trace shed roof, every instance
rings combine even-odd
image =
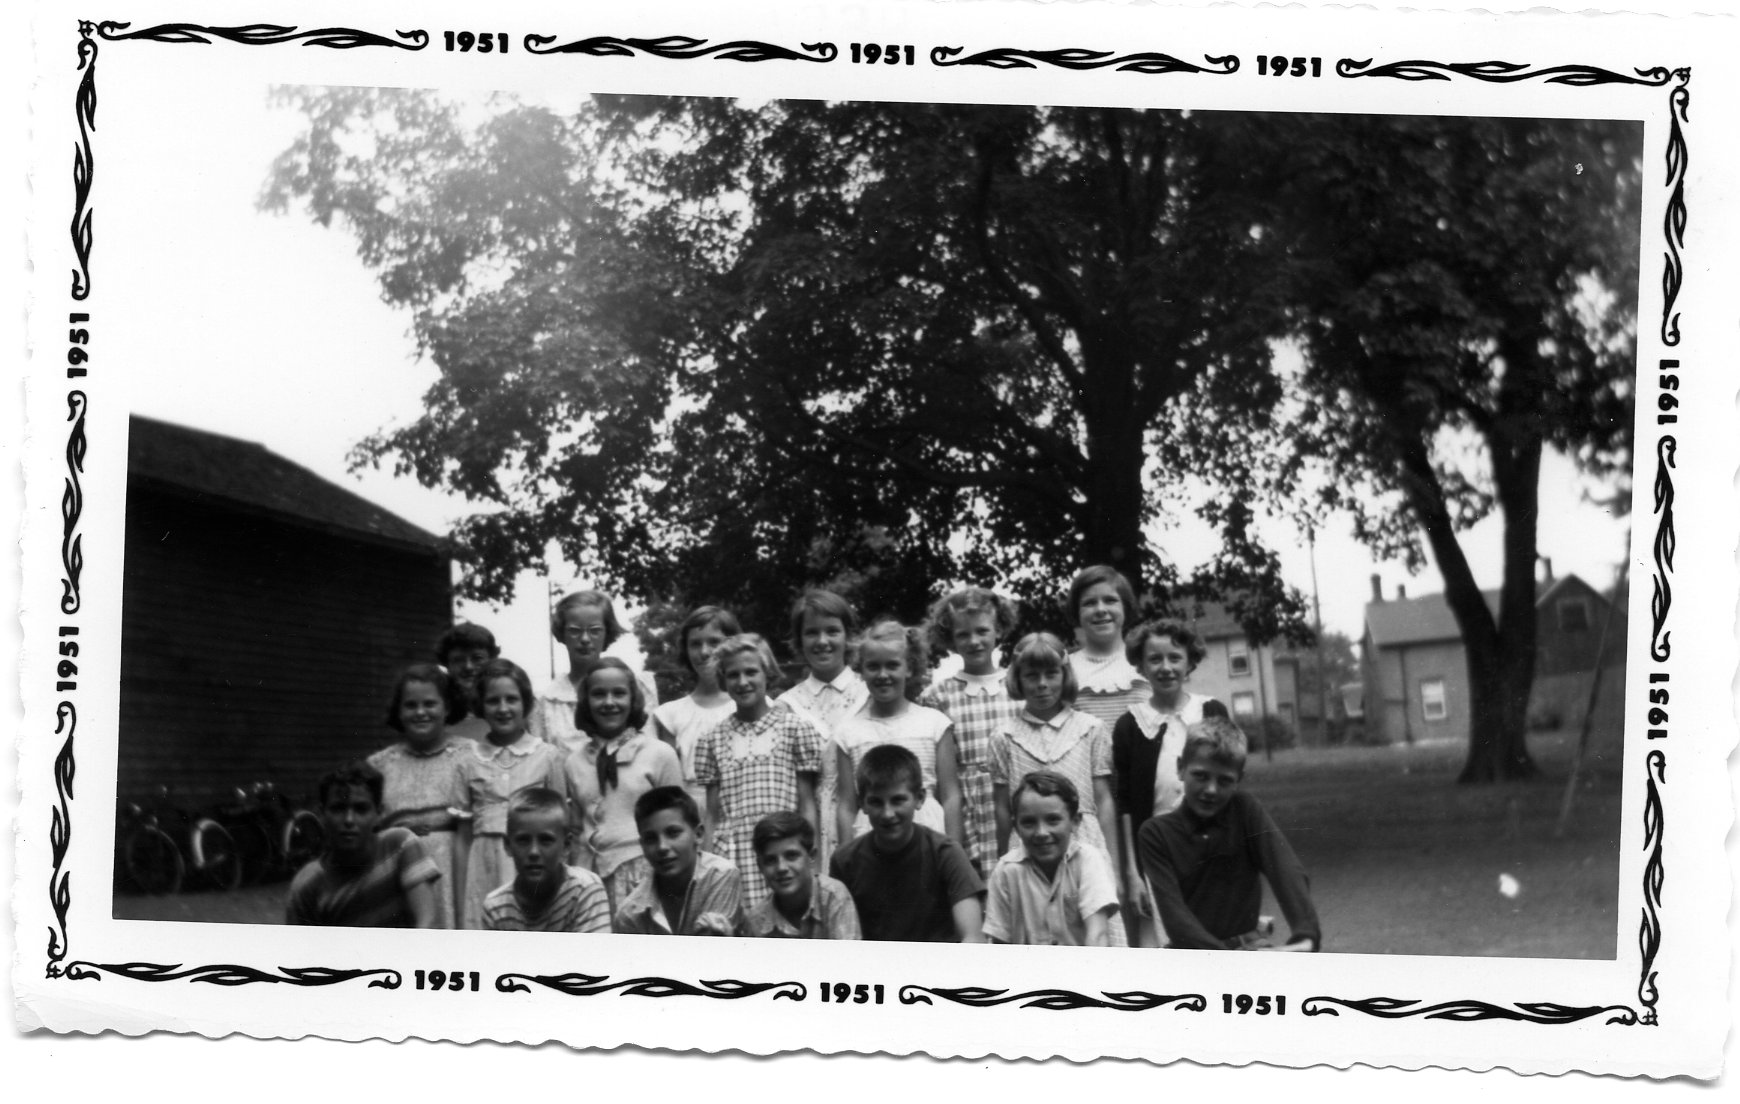
[[[128,476],[201,501],[221,503],[247,511],[263,512],[307,526],[437,551],[445,547],[442,539],[350,491],[273,452],[261,444],[133,414],[130,420]]]

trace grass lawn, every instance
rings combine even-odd
[[[1545,777],[1536,783],[1470,787],[1453,784],[1465,753],[1461,744],[1291,750],[1251,760],[1244,783],[1269,809],[1307,866],[1328,949],[1337,952],[1612,959],[1616,954],[1620,785],[1616,742],[1593,745],[1567,833],[1553,837],[1575,733],[1535,733],[1529,743]],[[190,892],[170,897],[116,896],[116,918],[279,924],[288,882],[227,893]],[[1500,875],[1510,875],[1519,887],[1513,898],[1500,892]],[[1265,907],[1285,927],[1273,901]]]
[[[1611,959],[1616,956],[1620,799],[1617,741],[1593,740],[1565,836],[1554,836],[1576,733],[1534,733],[1528,743],[1544,775],[1539,782],[1474,787],[1454,784],[1466,750],[1459,742],[1371,748],[1298,749],[1278,753],[1271,762],[1255,755],[1246,770],[1245,786],[1264,803],[1298,852],[1312,879],[1313,895],[1325,933],[1325,949],[1340,952]],[[1509,898],[1500,891],[1501,874],[1515,879],[1517,892]],[[1265,907],[1284,926],[1272,899]]]

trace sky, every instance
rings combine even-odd
[[[293,112],[267,107],[265,88],[211,95],[196,82],[165,81],[158,101],[142,97],[104,105],[111,134],[149,133],[152,144],[125,158],[126,197],[106,208],[105,244],[136,278],[113,310],[126,315],[127,345],[142,357],[131,400],[134,412],[254,441],[438,534],[475,508],[464,500],[383,471],[351,472],[347,457],[356,442],[379,429],[412,421],[436,369],[416,357],[407,314],[387,306],[343,229],[318,227],[303,214],[275,215],[257,211],[256,201],[273,157],[290,143],[299,123]],[[1586,501],[1586,483],[1563,457],[1548,456],[1542,472],[1540,549],[1560,575],[1575,572],[1599,589],[1611,584],[1626,553],[1627,526]],[[1411,577],[1399,563],[1375,563],[1339,517],[1317,535],[1315,558],[1324,626],[1358,639],[1374,572],[1390,597],[1401,584],[1414,596],[1443,589],[1434,569]],[[512,603],[501,609],[462,603],[458,614],[492,628],[508,654],[539,679],[563,664],[547,631],[548,589],[592,584],[559,565],[548,580],[526,574]],[[1188,516],[1151,534],[1166,556],[1186,571],[1214,554],[1214,534]],[[1259,527],[1280,554],[1285,580],[1311,596],[1312,555],[1302,534],[1272,518]],[[1462,536],[1481,585],[1496,586],[1501,577],[1500,526],[1492,518]],[[221,157],[214,153],[213,135],[224,135]]]

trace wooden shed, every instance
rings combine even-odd
[[[271,781],[290,795],[309,793],[322,773],[385,742],[385,707],[394,675],[406,663],[432,660],[435,641],[452,622],[451,561],[441,539],[253,442],[135,416],[130,427],[119,706],[118,793],[122,800],[145,800],[166,784],[176,804],[198,806],[254,781]]]

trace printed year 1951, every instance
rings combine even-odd
[[[915,47],[911,45],[864,43],[850,43],[851,60],[853,64],[875,64],[880,63],[890,65],[904,64],[910,66],[915,64]]]
[[[509,38],[506,32],[484,33],[476,33],[469,31],[458,31],[443,31],[446,52],[506,53],[509,49]]]
[[[423,970],[414,970],[415,988],[420,990],[464,992],[462,991],[478,992],[480,987],[479,971],[465,971]]]
[[[832,982],[822,981],[818,985],[822,1003],[884,1004],[884,987],[881,983],[872,985],[860,983],[855,985],[843,982]]]
[[[1284,1015],[1286,1011],[1286,997],[1282,995],[1273,996],[1223,993],[1223,1012],[1229,1014],[1252,1014],[1263,1016],[1271,1014]]]
[[[1264,55],[1258,54],[1257,59],[1259,76],[1321,77],[1322,73],[1321,57],[1290,57],[1283,55]]]

